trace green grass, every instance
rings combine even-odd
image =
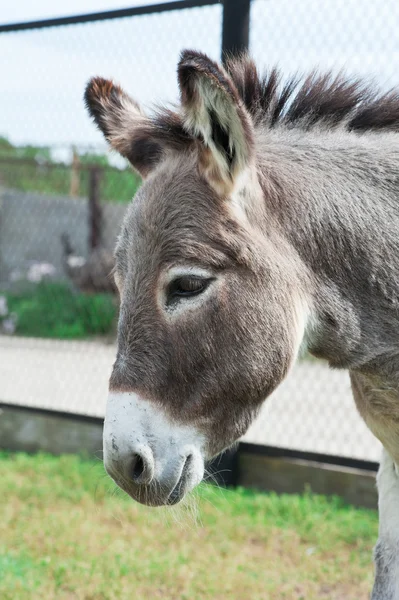
[[[68,284],[61,282],[48,282],[44,281],[22,292],[12,294],[6,293],[8,309],[17,315],[17,334],[26,336],[67,339],[76,339],[111,333],[116,316],[116,304],[111,294],[104,294],[85,295],[74,291]]]
[[[55,457],[43,454],[33,456],[2,453],[0,457],[0,499],[0,598],[4,600],[49,599],[108,600],[177,600],[229,599],[250,600],[367,600],[372,581],[371,551],[377,535],[377,516],[375,512],[346,506],[337,498],[328,499],[310,494],[294,496],[256,493],[246,490],[227,491],[204,485],[200,488],[195,498],[173,509],[152,509],[138,505],[114,487],[104,472],[102,464],[75,456]]]

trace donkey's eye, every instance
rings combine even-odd
[[[198,295],[204,291],[212,280],[204,278],[192,276],[183,276],[176,279],[171,282],[168,288],[168,295],[169,299],[172,299],[180,297],[186,297]]]

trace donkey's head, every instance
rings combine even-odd
[[[154,118],[148,118],[131,98],[112,82],[94,78],[87,87],[85,99],[90,112],[112,147],[126,157],[145,180],[128,210],[117,246],[115,278],[121,297],[117,356],[112,373],[104,430],[104,458],[106,470],[117,483],[135,499],[149,505],[175,504],[203,478],[204,462],[236,441],[247,429],[265,397],[282,381],[295,357],[303,334],[303,310],[293,255],[266,207],[257,172],[256,139],[253,122],[237,89],[227,72],[202,54],[185,51],[177,68],[182,99],[180,112],[164,111]]]

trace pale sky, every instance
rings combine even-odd
[[[0,135],[7,135],[14,143],[27,143],[60,145],[103,145],[102,139],[86,115],[82,100],[84,86],[90,77],[97,74],[114,78],[145,106],[177,100],[176,65],[180,51],[185,47],[198,48],[217,60],[220,55],[221,21],[222,10],[220,5],[208,7],[88,24],[0,35],[0,81],[4,84],[0,96]],[[399,0],[252,0],[250,51],[262,69],[278,64],[287,75],[297,71],[307,71],[315,67],[339,69],[344,68],[350,73],[373,77],[385,88],[399,84]],[[56,3],[52,0],[19,0],[15,3],[2,1],[1,19],[3,23],[90,12],[132,6],[132,2],[120,0],[70,0],[66,3]],[[139,1],[136,5],[154,3]]]

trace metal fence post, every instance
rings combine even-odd
[[[99,186],[102,170],[100,167],[91,167],[89,171],[89,192],[88,196],[89,206],[89,248],[92,250],[100,245],[101,239],[102,213],[100,198]]]
[[[224,60],[230,55],[239,53],[249,49],[249,32],[250,10],[251,0],[224,0],[223,5],[222,43],[222,60]]]

